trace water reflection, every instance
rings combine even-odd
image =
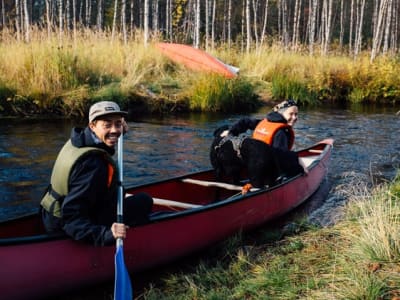
[[[350,171],[362,174],[377,174],[384,178],[392,178],[395,174],[395,167],[399,166],[399,159],[398,129],[400,125],[400,117],[395,114],[400,108],[392,107],[388,108],[360,109],[347,108],[339,109],[325,106],[318,108],[301,108],[298,122],[296,126],[296,148],[302,148],[328,137],[336,139],[328,179],[332,185],[338,184],[345,173]],[[214,129],[224,124],[229,124],[239,119],[243,115],[188,114],[179,116],[135,118],[129,121],[130,130],[124,140],[124,180],[127,185],[135,185],[210,168],[208,155]],[[18,120],[0,119],[0,205],[0,221],[37,210],[39,201],[49,179],[52,166],[59,150],[68,138],[72,127],[83,124],[75,121],[65,120]],[[265,108],[252,115],[256,117],[263,117],[269,108]]]

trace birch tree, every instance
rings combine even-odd
[[[216,12],[216,0],[213,0],[212,15],[211,33],[211,39],[212,49],[216,48],[215,47],[215,30]]]
[[[297,51],[299,40],[299,31],[300,25],[301,11],[302,1],[300,0],[296,0],[295,3],[295,7],[293,15],[293,27],[292,44],[292,48],[296,51]]]
[[[364,19],[365,0],[357,0],[357,8],[356,14],[357,16],[355,41],[354,46],[354,56],[356,57],[359,53],[361,51],[362,37],[362,31]]]
[[[63,5],[62,0],[58,0],[58,8],[59,26],[59,42],[60,46],[62,44],[63,32]]]
[[[265,4],[263,20],[263,24],[262,28],[261,39],[260,45],[262,48],[263,43],[265,39],[267,25],[268,15],[268,8],[269,0],[265,0]]]
[[[194,47],[198,49],[200,46],[200,8],[201,10],[200,4],[200,0],[196,0],[195,9],[195,21],[194,38],[195,36],[194,43]]]
[[[322,54],[325,55],[328,53],[328,49],[330,41],[331,32],[332,12],[332,8],[333,0],[324,0],[323,3],[323,17],[324,23],[323,21],[324,26],[323,30],[324,32],[322,42]]]
[[[116,29],[117,15],[118,4],[118,0],[114,0],[114,11],[112,27],[112,39],[111,37],[112,42],[114,41]]]
[[[231,28],[232,16],[232,0],[228,0],[228,15],[227,20],[228,34],[227,38],[228,42],[228,48],[232,47],[231,46],[232,36]]]
[[[389,0],[382,0],[380,4],[380,5],[377,17],[377,22],[373,36],[372,46],[370,59],[371,63],[376,57],[379,52],[383,34],[383,23],[387,8]]]
[[[21,0],[23,1],[24,19],[24,24],[25,38],[25,42],[29,42],[30,40],[30,29],[29,14],[28,9],[27,0]]]
[[[126,0],[121,0],[121,19],[122,31],[124,44],[127,44],[127,37],[126,20]]]
[[[159,9],[159,5],[158,0],[152,0],[152,14],[151,12],[152,18],[152,28],[153,32],[158,32],[159,28],[158,23]]]
[[[341,0],[340,3],[340,26],[339,41],[339,45],[341,50],[343,47],[344,29],[344,18],[345,14],[344,9],[344,1],[346,0]]]
[[[258,49],[259,43],[257,20],[258,4],[258,1],[252,0],[253,14],[253,28],[255,41],[255,45],[256,49]]]
[[[145,0],[144,3],[144,16],[143,20],[144,30],[144,46],[147,47],[149,39],[149,0]]]
[[[251,19],[250,10],[250,0],[246,0],[246,52],[248,53],[250,52],[251,42],[251,22],[250,17]]]
[[[390,0],[388,4],[388,6],[386,16],[386,22],[384,38],[383,52],[385,55],[388,51],[389,47],[389,39],[390,31],[392,20],[392,7],[393,2],[394,1]]]
[[[317,11],[318,0],[309,0],[309,47],[309,51],[310,55],[313,55],[314,51],[314,47],[316,31]]]
[[[207,52],[209,49],[209,29],[210,11],[210,2],[211,1],[207,0],[205,2],[205,48]]]

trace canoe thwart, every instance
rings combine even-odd
[[[229,190],[240,191],[242,190],[242,186],[235,185],[226,183],[210,181],[196,180],[197,179],[185,178],[187,179],[182,179],[182,182],[188,183],[195,184],[208,187],[217,187],[224,188]],[[253,188],[249,191],[255,191],[260,190],[257,188]]]
[[[201,205],[194,204],[181,202],[165,199],[159,198],[154,198],[153,196],[153,203],[157,205],[168,206],[178,207],[183,208],[198,208],[203,206]],[[126,197],[131,196],[134,194],[130,194],[128,193],[127,192]]]

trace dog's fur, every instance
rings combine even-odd
[[[271,186],[276,184],[278,178],[285,177],[290,177],[304,172],[303,167],[299,164],[297,155],[293,152],[289,151],[285,151],[272,147],[261,141],[247,137],[244,138],[240,146],[240,158],[233,146],[232,140],[229,137],[222,141],[224,138],[220,136],[222,132],[230,128],[226,125],[215,130],[213,134],[214,136],[210,151],[210,158],[211,164],[215,171],[218,180],[225,176],[231,179],[234,184],[240,184],[241,175],[244,169],[247,171],[248,178],[252,186],[257,188],[261,188],[266,185]]]

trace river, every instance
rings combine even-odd
[[[400,122],[399,107],[370,107],[342,108],[323,106],[316,108],[301,108],[298,122],[295,126],[296,136],[295,148],[299,149],[317,142],[325,138],[333,138],[335,142],[328,175],[325,182],[325,195],[312,205],[309,215],[311,221],[324,225],[334,223],[339,216],[337,212],[347,198],[343,191],[354,185],[354,180],[372,183],[393,179],[400,164],[400,152],[399,135]],[[124,185],[137,185],[210,168],[209,153],[213,130],[224,124],[231,124],[245,115],[188,114],[179,116],[153,117],[135,117],[128,120],[130,129],[124,140]],[[1,118],[0,126],[0,221],[12,218],[38,210],[40,198],[49,180],[53,163],[59,150],[68,138],[72,127],[85,125],[80,122],[62,119],[43,120]],[[255,117],[263,117],[269,108],[264,108],[251,115]]]

